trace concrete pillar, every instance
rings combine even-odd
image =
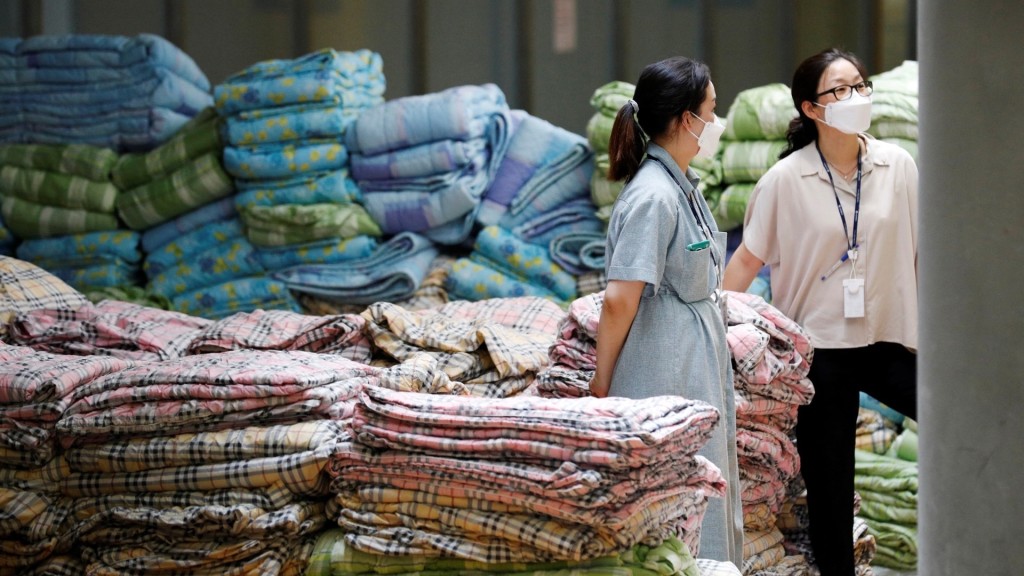
[[[919,411],[920,437],[919,574],[930,576],[1016,576],[1024,571],[1024,340],[1024,112],[1024,47],[1019,36],[1024,27],[1024,8],[1019,2],[1007,0],[930,0],[919,4],[920,120],[919,146],[921,175],[919,257],[920,296]]]

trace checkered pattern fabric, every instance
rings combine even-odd
[[[91,303],[86,296],[51,274],[33,264],[10,257],[0,256],[0,339],[6,339],[9,321],[18,313],[41,309],[60,310],[73,310]]]

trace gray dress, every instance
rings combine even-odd
[[[616,201],[609,224],[606,249],[606,272],[608,280],[644,281],[646,285],[636,315],[613,372],[609,395],[639,399],[661,395],[676,395],[708,402],[723,415],[709,442],[699,453],[720,468],[728,483],[727,498],[711,498],[701,529],[699,557],[730,562],[742,568],[743,523],[736,449],[734,394],[730,355],[727,347],[725,326],[719,306],[713,299],[724,261],[726,233],[719,232],[705,200],[695,188],[697,177],[689,170],[685,175],[665,149],[649,142],[646,159]],[[696,250],[686,248],[705,239],[712,240],[707,248]],[[701,215],[705,227],[697,220],[694,210]],[[692,193],[693,209],[686,198]]]

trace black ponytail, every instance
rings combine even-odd
[[[641,73],[634,92],[634,97],[617,112],[609,142],[609,167],[608,178],[613,181],[631,179],[639,169],[649,139],[655,139],[666,133],[674,121],[687,111],[698,114],[710,82],[710,72],[705,64],[685,57],[672,57],[646,66]]]

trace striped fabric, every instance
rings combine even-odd
[[[118,161],[118,155],[110,149],[78,144],[56,145],[23,144],[0,145],[0,165],[11,166],[64,174],[70,176],[78,176],[96,182],[110,181],[112,168]]]
[[[234,191],[232,179],[222,168],[218,153],[210,152],[193,160],[166,176],[152,180],[119,196],[117,203],[117,212],[129,227],[136,230],[143,230],[165,222],[199,207],[227,196]]]
[[[113,180],[122,190],[129,191],[146,183],[168,176],[193,160],[221,147],[219,131],[220,122],[214,108],[208,107],[194,117],[167,141],[153,150],[143,153],[131,153],[121,155],[114,166],[111,175]]]
[[[44,238],[93,232],[117,230],[122,227],[116,215],[112,213],[93,212],[80,209],[70,209],[57,206],[49,206],[13,196],[3,195],[0,204],[4,220],[8,228],[17,236],[23,239]]]
[[[272,247],[303,243],[328,238],[350,238],[360,235],[381,236],[381,228],[360,204],[318,204],[304,205],[288,204],[272,206],[251,206],[241,210],[241,218],[246,226],[246,235],[254,245]]]
[[[113,213],[120,190],[110,181],[94,181],[81,177],[46,171],[12,166],[3,166],[0,170],[0,192],[34,203],[70,209],[80,209],[93,212],[106,213]]]

